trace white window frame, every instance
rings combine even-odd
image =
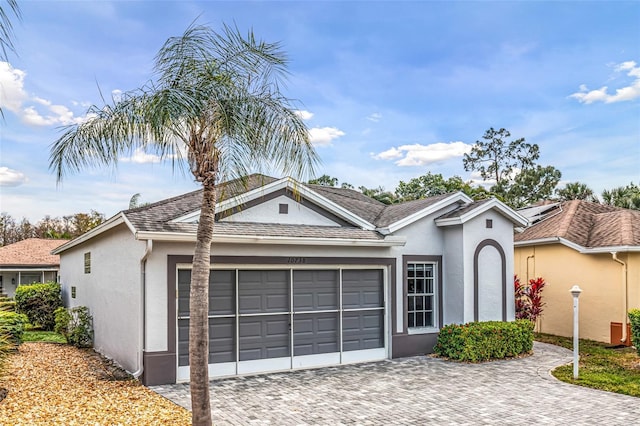
[[[407,329],[407,334],[421,334],[439,332],[438,299],[438,262],[432,261],[410,260],[404,264],[407,283],[406,302],[407,309],[406,313]],[[423,303],[423,309],[417,310],[415,302],[413,311],[409,309],[409,299],[413,297],[431,297],[432,303],[430,312],[431,312],[433,326],[411,326],[409,320],[410,313],[416,314],[420,313],[424,315],[429,312]],[[432,280],[432,292],[414,293],[410,293],[410,279],[424,279],[425,291],[428,280]],[[432,277],[427,277],[425,272],[425,277],[410,277],[409,274],[410,265],[424,265],[426,272],[426,267],[430,267],[432,273]]]

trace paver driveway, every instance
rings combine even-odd
[[[460,425],[507,424],[530,425],[635,425],[640,424],[640,399],[571,385],[558,381],[549,374],[550,369],[572,361],[571,351],[556,346],[535,342],[534,355],[526,358],[478,364],[460,364],[424,356],[370,363],[211,381],[213,422],[217,425],[299,425],[310,424],[333,425],[402,425],[415,424]],[[152,389],[186,408],[190,408],[188,384],[151,387]]]

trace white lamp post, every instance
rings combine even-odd
[[[570,290],[573,297],[573,378],[576,379],[578,378],[579,353],[579,304],[578,299],[582,291],[578,285],[574,285]]]

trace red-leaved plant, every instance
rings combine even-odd
[[[542,301],[541,293],[546,283],[543,278],[539,277],[535,279],[530,279],[528,284],[522,284],[517,275],[514,276],[515,304],[515,313],[516,319],[528,319],[535,322],[542,312],[545,304]]]

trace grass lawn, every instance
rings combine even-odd
[[[613,348],[604,343],[580,339],[579,346],[580,355],[579,370],[579,376],[578,380],[573,380],[573,368],[572,364],[559,367],[552,372],[555,377],[562,381],[587,387],[623,394],[640,397],[640,357],[635,349],[629,347]],[[554,344],[573,350],[572,338],[562,337],[539,333],[535,333],[535,341]]]
[[[22,338],[22,342],[38,342],[61,343],[66,344],[67,342],[63,336],[53,331],[44,331],[29,324],[27,324]]]

